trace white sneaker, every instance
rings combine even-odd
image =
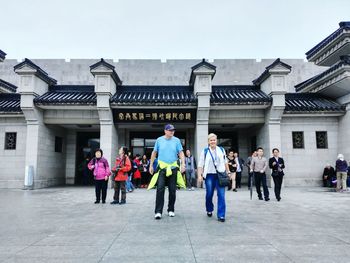
[[[162,216],[161,213],[156,213],[155,216],[156,221],[157,220],[161,219]]]
[[[169,217],[174,217],[175,215],[175,213],[173,211],[169,211],[168,213]]]

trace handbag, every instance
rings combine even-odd
[[[230,185],[230,180],[226,172],[227,171],[221,172],[220,173],[217,169],[214,159],[210,150],[209,148],[209,152],[211,156],[218,178],[219,184],[219,186],[224,187],[226,187]]]

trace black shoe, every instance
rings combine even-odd
[[[263,200],[263,198],[261,197],[257,197],[260,199],[258,200]]]
[[[212,217],[212,212],[207,212],[207,216],[210,217]]]
[[[268,197],[264,199],[266,200],[264,201],[269,201],[271,199]]]
[[[234,192],[237,192],[237,189],[233,189]]]
[[[104,200],[103,199],[102,204],[105,204],[107,202]]]
[[[282,198],[277,198],[278,203],[281,199]]]
[[[122,205],[126,204],[126,201],[122,201],[118,204]]]
[[[100,202],[101,201],[97,200],[93,203],[95,204],[99,204]]]
[[[225,222],[225,218],[221,217],[222,218],[218,218],[218,221],[223,222]]]
[[[114,205],[115,204],[119,204],[119,201],[115,200],[110,203],[110,204]]]

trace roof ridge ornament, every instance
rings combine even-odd
[[[201,62],[191,67],[191,73],[189,83],[192,87],[194,85],[196,72],[199,68],[204,67],[208,69],[207,75],[208,74],[210,74],[212,78],[212,80],[216,73],[216,66],[206,61],[204,57]],[[200,74],[199,71],[198,74]]]
[[[276,59],[276,60],[265,68],[265,70],[259,77],[252,81],[254,85],[258,86],[266,80],[271,74],[272,70],[278,66],[280,66],[286,69],[286,73],[288,70],[288,74],[291,70],[293,68],[289,65],[285,63],[279,58]]]
[[[45,82],[50,85],[54,85],[57,84],[57,80],[53,79],[54,78],[49,77],[48,73],[44,71],[44,70],[29,59],[28,58],[24,58],[26,59],[22,62],[14,66],[14,71],[18,74],[25,73],[29,73],[27,72],[21,72],[21,69],[27,66],[35,71],[32,72],[36,74],[33,74]]]
[[[98,74],[102,74],[102,72],[98,72],[98,70],[97,69],[102,66],[103,67],[107,68],[111,72],[107,72],[111,75],[112,78],[115,82],[117,86],[121,86],[122,84],[122,82],[115,70],[115,66],[107,62],[102,58],[101,59],[101,60],[94,64],[90,66],[90,71],[94,76]],[[107,73],[106,71],[105,73]]]

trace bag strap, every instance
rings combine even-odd
[[[212,159],[213,163],[214,166],[216,171],[217,171],[217,168],[212,154],[209,148],[208,149]]]

